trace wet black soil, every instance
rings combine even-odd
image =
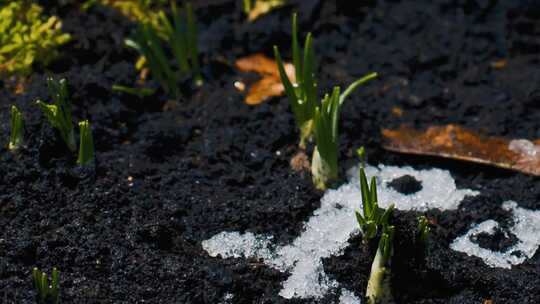
[[[322,193],[313,189],[309,174],[292,172],[288,162],[295,153],[298,135],[285,97],[275,98],[259,106],[247,106],[232,84],[244,76],[231,68],[235,58],[257,52],[271,54],[271,45],[278,44],[289,55],[291,11],[299,10],[301,32],[313,31],[320,68],[318,77],[322,92],[336,85],[344,86],[369,71],[379,71],[380,77],[351,96],[341,113],[340,175],[357,162],[354,151],[359,145],[367,146],[370,162],[426,168],[434,166],[450,170],[458,186],[482,191],[477,197],[465,199],[457,211],[428,211],[432,232],[427,244],[417,241],[415,212],[396,212],[392,220],[397,229],[392,270],[393,293],[398,303],[479,303],[490,298],[495,303],[540,303],[540,254],[511,269],[488,268],[480,259],[450,250],[450,242],[467,231],[471,225],[492,218],[506,227],[512,224],[511,215],[500,207],[504,201],[515,200],[521,207],[540,210],[540,184],[538,178],[483,166],[434,158],[394,154],[381,149],[380,128],[407,124],[419,128],[435,124],[456,123],[491,135],[534,139],[540,137],[540,6],[533,1],[459,0],[425,1],[297,1],[250,24],[245,22],[239,6],[232,1],[195,1],[200,24],[200,47],[205,85],[199,89],[183,84],[184,96],[171,103],[163,92],[142,99],[111,91],[112,84],[134,85],[138,75],[133,66],[137,55],[121,45],[135,25],[112,10],[97,7],[81,13],[76,0],[53,4],[43,2],[47,11],[64,19],[64,29],[73,35],[73,41],[62,49],[63,56],[45,71],[38,66],[23,94],[14,95],[9,79],[0,83],[0,143],[8,143],[10,105],[14,103],[25,113],[27,146],[16,155],[0,148],[0,294],[10,303],[34,303],[30,272],[35,265],[48,271],[54,266],[60,268],[63,303],[227,303],[227,294],[234,296],[230,303],[333,303],[340,294],[331,294],[320,300],[286,300],[277,295],[286,276],[256,260],[210,258],[200,243],[223,230],[272,234],[280,245],[289,243],[302,232],[302,225],[319,206]],[[48,97],[44,79],[49,73],[69,80],[75,120],[90,119],[96,145],[96,170],[81,170],[75,167],[75,156],[68,153],[32,102]],[[323,260],[326,273],[358,296],[363,295],[372,261],[358,236],[353,238],[343,254]],[[508,248],[508,239],[491,235],[477,240],[486,248]],[[493,66],[499,60],[508,61],[502,69]]]

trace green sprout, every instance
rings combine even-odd
[[[429,235],[431,230],[428,224],[429,224],[429,222],[426,216],[420,216],[417,218],[418,222],[418,235],[419,239],[423,242],[427,241]]]
[[[314,51],[312,34],[308,33],[305,40],[303,51],[301,51],[298,36],[297,14],[295,12],[292,17],[292,53],[293,63],[295,70],[295,77],[294,81],[289,78],[286,72],[282,57],[277,46],[274,46],[274,54],[281,80],[290,104],[298,128],[300,132],[300,148],[305,149],[307,142],[311,140],[316,135],[315,116],[319,105],[317,83],[315,77],[315,72],[317,68]],[[377,77],[377,73],[370,73],[352,84],[340,95],[329,97],[329,104],[337,104],[338,107],[321,105],[321,107],[332,111],[332,113],[326,113],[322,110],[318,110],[324,115],[335,114],[339,113],[339,108],[350,94],[358,87],[369,80]],[[337,135],[337,119],[335,131],[326,131],[327,134],[331,133]],[[333,167],[329,172],[336,175],[337,179],[337,171],[333,173]],[[332,98],[336,99],[334,102]],[[325,170],[325,168],[318,168]]]
[[[356,151],[357,154],[360,159],[361,167],[364,168],[365,168],[366,161],[367,155],[366,157],[366,152],[364,146],[360,146]]]
[[[133,39],[126,39],[125,45],[138,51],[140,55],[144,57],[149,68],[153,76],[161,85],[165,91],[176,97],[180,95],[178,87],[178,83],[181,77],[186,74],[192,72],[194,76],[194,83],[199,86],[203,83],[198,60],[197,31],[195,17],[193,13],[192,6],[188,3],[185,4],[185,16],[182,15],[174,2],[172,4],[173,20],[172,24],[163,11],[158,12],[158,28],[147,22],[142,22],[137,30]],[[177,65],[176,69],[169,64],[169,59],[167,55],[167,49],[162,45],[163,41],[172,52]]]
[[[41,272],[38,268],[34,268],[32,272],[33,283],[37,293],[37,301],[42,304],[49,303],[55,304],[59,303],[59,272],[57,268],[53,268],[51,280],[49,285],[48,276],[45,272]]]
[[[316,106],[313,121],[315,140],[316,145],[313,153],[311,170],[314,183],[317,189],[325,190],[331,182],[337,180],[338,176],[338,126],[340,109],[347,97],[358,87],[367,81],[376,77],[377,73],[372,73],[352,83],[341,95],[339,87],[335,87],[331,95],[326,94],[322,101],[320,106]]]
[[[391,205],[385,210],[379,207],[378,202],[376,182],[376,178],[372,176],[370,186],[363,167],[361,168],[359,173],[360,177],[360,186],[362,198],[362,213],[355,211],[356,217],[363,235],[364,242],[366,243],[371,239],[375,238],[379,229],[387,223],[394,208],[394,204]]]
[[[338,130],[338,120],[340,107],[339,102],[339,96],[340,90],[337,86],[330,97],[328,94],[323,99],[321,107],[316,107],[314,122],[315,127],[314,131],[315,135],[316,146],[313,152],[311,168],[313,180],[315,187],[322,190],[326,189],[328,184],[338,178],[338,144],[337,140]]]
[[[71,37],[66,33],[62,33],[62,23],[55,15],[47,18],[43,16],[43,8],[37,4],[32,3],[32,1],[4,1],[7,3],[0,6],[0,77],[16,75],[26,76],[31,73],[33,65],[37,63],[46,66],[59,55],[58,48],[69,41]]]
[[[293,62],[295,69],[295,79],[294,83],[290,80],[285,71],[285,68],[278,47],[274,45],[274,55],[277,62],[279,73],[287,95],[298,127],[300,131],[300,147],[305,148],[307,142],[313,134],[313,120],[317,103],[317,84],[315,78],[316,63],[311,32],[307,34],[302,55],[299,46],[297,28],[297,15],[295,12],[292,17],[292,40]]]
[[[94,145],[92,133],[90,124],[88,120],[85,120],[80,122],[79,121],[80,137],[79,153],[78,155],[77,164],[83,166],[88,164],[94,161]]]
[[[61,79],[60,81],[56,81],[52,78],[48,77],[47,81],[49,92],[54,102],[53,104],[47,104],[38,99],[36,103],[40,108],[47,119],[52,126],[59,131],[60,135],[71,151],[76,151],[76,145],[72,121],[71,108],[71,104],[68,98],[67,83],[65,79]]]
[[[9,144],[8,146],[9,150],[14,151],[18,149],[22,145],[24,132],[24,127],[23,116],[21,112],[17,108],[15,105],[12,105],[11,110],[11,131]]]
[[[390,263],[393,250],[394,226],[389,226],[387,221],[382,224],[382,232],[375,257],[372,263],[371,269],[366,291],[367,303],[370,304],[379,304],[394,303],[391,291],[391,274]]]
[[[391,204],[386,210],[379,207],[376,182],[376,178],[372,177],[369,185],[368,180],[363,167],[361,167],[359,172],[360,176],[360,185],[362,200],[362,213],[356,210],[355,214],[361,230],[364,244],[380,235],[376,253],[372,263],[370,275],[367,286],[366,295],[369,304],[393,303],[392,298],[390,276],[391,276],[390,263],[393,250],[394,226],[389,225],[390,217],[394,209],[394,204]],[[365,149],[358,149],[360,155],[365,156]]]

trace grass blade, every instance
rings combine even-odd
[[[340,97],[340,105],[344,103],[345,99],[361,85],[372,79],[376,78],[379,75],[376,73],[371,73],[354,82],[346,89]]]

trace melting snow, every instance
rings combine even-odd
[[[464,235],[456,239],[449,247],[454,250],[466,253],[470,255],[482,258],[485,263],[493,267],[509,268],[513,265],[521,264],[528,258],[532,257],[538,249],[540,242],[540,211],[534,211],[518,207],[517,203],[512,201],[508,201],[503,204],[503,209],[513,212],[514,226],[510,228],[510,232],[516,235],[518,239],[518,243],[503,252],[495,252],[481,247],[477,244],[471,241],[471,237],[484,232],[489,234],[493,234],[499,225],[495,220],[488,220],[474,226]]]
[[[335,190],[327,190],[321,201],[321,206],[304,225],[304,232],[289,245],[273,248],[271,242],[273,237],[265,235],[255,235],[249,232],[242,234],[238,232],[222,232],[201,243],[210,256],[235,257],[254,257],[262,259],[266,264],[283,272],[289,271],[290,275],[283,285],[280,295],[285,298],[321,298],[331,289],[337,290],[339,287],[337,282],[328,278],[323,269],[322,258],[340,254],[349,244],[347,239],[360,232],[353,211],[361,207],[361,193],[359,187],[358,166],[349,171],[349,182]],[[430,208],[449,209],[456,209],[463,198],[467,195],[475,195],[479,193],[469,189],[458,190],[453,179],[448,171],[438,169],[416,170],[410,167],[400,167],[379,165],[378,167],[368,166],[366,170],[367,177],[376,176],[380,205],[386,207],[393,202],[399,210],[426,210]],[[404,195],[387,186],[389,182],[404,175],[410,175],[422,183],[422,190],[410,195]],[[361,303],[350,290],[341,289],[340,304]]]

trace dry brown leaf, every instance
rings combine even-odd
[[[291,158],[290,163],[290,167],[296,172],[303,172],[301,171],[309,172],[310,170],[311,165],[308,157],[305,152],[301,150],[301,151],[298,152]]]
[[[403,110],[401,108],[397,107],[393,107],[391,110],[392,114],[397,117],[401,117],[403,114]]]
[[[494,61],[490,63],[490,66],[495,69],[502,69],[507,66],[508,61],[505,59],[499,59],[501,60]]]
[[[403,126],[396,130],[383,129],[382,133],[385,140],[384,148],[393,151],[413,154],[437,156],[481,163],[514,170],[534,175],[540,175],[540,140],[531,141],[523,139],[512,140],[500,137],[487,137],[457,125],[450,124],[443,126],[433,126],[424,131],[420,131],[409,127]]]
[[[274,60],[269,58],[262,54],[256,54],[238,59],[235,64],[237,69],[243,72],[254,72],[259,74],[262,78],[250,87],[244,101],[249,105],[256,105],[261,103],[270,97],[277,96],[281,96],[284,92],[284,88],[281,81],[277,64]],[[286,72],[293,83],[295,80],[295,71],[294,66],[290,63],[284,63]]]
[[[284,5],[285,4],[285,0],[256,0],[253,9],[250,10],[248,16],[248,21],[252,22],[253,21],[259,17],[265,14],[266,14],[272,10]]]

